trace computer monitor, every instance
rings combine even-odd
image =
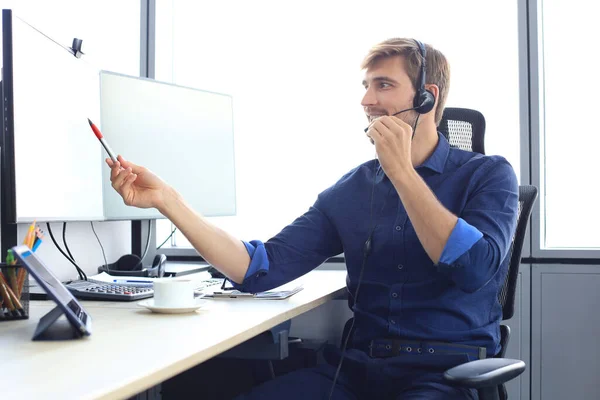
[[[2,133],[3,191],[7,200],[5,223],[28,223],[34,221],[138,220],[164,218],[156,209],[142,209],[126,206],[110,184],[105,152],[88,125],[88,117],[98,126],[114,151],[137,164],[147,167],[180,192],[191,206],[206,216],[236,215],[233,127],[233,108],[231,96],[99,70],[63,47],[7,10],[3,10],[3,102],[6,109],[6,123]]]
[[[5,203],[3,224],[39,221],[75,221],[104,220],[101,181],[103,177],[99,164],[100,150],[97,143],[86,135],[90,129],[86,118],[100,120],[99,71],[13,14],[12,10],[2,10],[2,50],[3,64],[2,105],[5,111],[1,142],[3,173],[1,185]]]
[[[102,71],[100,77],[102,133],[114,151],[140,165],[147,167],[176,189],[197,210],[207,216],[221,216],[234,215],[236,210],[232,98],[228,95],[179,86],[144,78],[134,77]],[[126,206],[110,184],[110,170],[105,165],[102,169],[104,216],[108,220],[163,218],[156,209],[143,209]]]

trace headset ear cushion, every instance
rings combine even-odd
[[[166,255],[162,254],[157,254],[154,259],[152,265],[152,266],[149,272],[151,276],[155,276],[160,278],[164,276],[166,265],[167,258]]]
[[[431,111],[435,104],[435,96],[431,91],[427,90],[423,90],[418,92],[414,102],[413,106],[416,112],[420,114],[425,114]]]
[[[115,263],[116,268],[114,269],[121,271],[142,271],[143,265],[140,257],[134,254],[127,254],[119,258],[120,259]]]

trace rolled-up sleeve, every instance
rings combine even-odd
[[[459,218],[444,248],[440,258],[440,263],[448,265],[454,263],[456,259],[467,251],[479,240],[484,236],[477,228],[467,223],[464,219]]]
[[[518,182],[514,171],[508,162],[502,157],[494,157],[478,171],[479,178],[446,244],[437,267],[439,271],[448,275],[463,291],[472,293],[480,289],[498,273],[509,252],[516,225],[518,210]]]
[[[256,278],[267,274],[269,269],[269,263],[266,251],[263,243],[257,239],[253,241],[249,242],[242,241],[245,246],[251,259],[251,261],[247,271],[244,279],[246,280],[250,277],[256,276]]]
[[[278,234],[264,243],[257,240],[244,243],[251,259],[244,281],[240,284],[232,283],[236,289],[247,292],[260,292],[282,285],[303,275],[315,268],[331,257],[342,253],[342,247],[340,238],[334,225],[324,211],[327,206],[330,190],[321,194],[313,206],[304,214],[287,226]]]

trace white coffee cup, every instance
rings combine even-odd
[[[182,279],[165,278],[155,280],[153,285],[154,291],[154,305],[157,307],[166,307],[173,308],[190,306],[194,304],[194,288],[193,281]]]

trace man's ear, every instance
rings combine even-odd
[[[425,87],[425,89],[431,92],[434,96],[436,101],[436,106],[439,95],[439,88],[437,85],[433,84],[426,84]]]
[[[434,95],[435,101],[434,107],[432,110],[432,115],[434,115],[438,105],[439,93],[439,88],[437,85],[433,84],[426,84],[425,86],[425,90],[429,91]]]

